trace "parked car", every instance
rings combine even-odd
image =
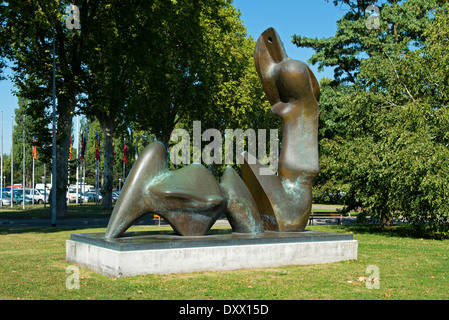
[[[120,192],[118,191],[113,191],[112,194],[112,199],[113,201],[117,201],[120,195]]]
[[[81,192],[80,197],[83,203],[94,202],[95,202],[95,196],[89,193],[82,193]]]
[[[102,200],[102,196],[100,192],[96,193],[95,189],[94,191],[89,191],[85,193],[93,197],[95,203],[95,201],[96,199],[96,202],[100,202]]]
[[[78,195],[78,202],[80,202],[82,201],[81,196],[81,192],[78,191],[78,194],[75,189],[69,189],[69,192],[67,192],[67,197],[69,200],[69,202],[77,202],[76,200]]]
[[[25,191],[26,196],[32,199],[34,199],[34,203],[43,204],[47,200],[43,192],[41,193],[38,189],[34,189],[34,198],[33,195],[33,189],[26,188]]]
[[[44,198],[46,203],[49,203],[49,197],[50,193],[48,190],[47,192],[43,189],[34,189],[41,194]]]
[[[2,206],[7,206],[11,205],[11,199],[10,194],[9,196],[7,192],[3,192],[2,195]],[[13,204],[16,204],[15,200],[14,202],[13,200]]]
[[[28,197],[25,194],[25,197],[23,197],[23,189],[14,189],[13,192],[13,199],[16,203],[21,204],[23,204],[23,201],[25,201],[25,204],[32,204],[32,199]]]
[[[83,193],[79,191],[77,193],[75,189],[69,189],[69,191],[67,194],[67,196],[69,200],[69,202],[76,202],[77,196],[78,195],[78,203],[83,203],[94,202],[95,200],[95,196],[89,193]]]

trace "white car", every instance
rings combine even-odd
[[[48,193],[47,195],[47,199],[45,196],[42,189],[42,194],[40,189],[34,189],[34,197],[33,196],[33,189],[26,188],[25,191],[26,196],[32,199],[34,198],[34,202],[35,203],[41,204],[48,203]]]
[[[44,198],[46,203],[49,203],[49,198],[50,192],[47,190],[46,192],[44,189],[35,189],[35,191],[37,190],[38,193]]]
[[[78,191],[78,193],[77,193],[75,189],[69,189],[69,192],[67,193],[67,197],[71,203],[76,202],[77,196],[78,195],[78,203],[83,203],[92,202],[95,200],[87,194],[83,194],[82,192]]]
[[[3,192],[2,197],[2,206],[6,206],[11,205],[11,197],[7,194],[5,193],[7,192]],[[14,203],[15,204],[16,204],[15,200]]]
[[[69,200],[69,202],[76,202],[77,196],[78,194],[78,202],[82,202],[81,194],[79,191],[77,195],[77,193],[76,190],[72,189],[70,189],[68,193],[67,191],[67,197]]]

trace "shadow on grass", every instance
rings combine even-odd
[[[368,224],[354,224],[352,225],[347,225],[339,226],[339,229],[343,232],[351,232],[355,234],[368,234],[379,235],[387,237],[419,238],[432,239],[439,240],[432,233],[428,232],[423,228],[419,226],[415,226],[410,224],[402,224],[391,226],[383,226]]]
[[[62,232],[89,229],[102,229],[107,230],[99,226],[87,226],[85,227],[75,226],[73,227],[18,227],[4,228],[0,228],[0,235],[23,234],[40,233],[49,234]],[[81,231],[76,233],[82,233]]]
[[[27,205],[23,210],[21,206],[14,206],[14,208],[4,206],[0,211],[0,218],[13,219],[18,219],[22,218],[31,219],[42,219],[51,218],[51,210],[49,205],[43,206],[45,205]],[[60,219],[81,218],[95,218],[108,217],[112,214],[112,209],[102,209],[100,204],[88,203],[86,204],[69,204],[67,208],[68,216],[58,217],[56,218]]]
[[[106,219],[110,217],[113,209],[102,209],[100,204],[89,203],[87,204],[68,204],[68,215],[62,217],[56,216],[56,227],[51,226],[51,210],[49,205],[27,205],[24,210],[21,206],[7,207],[3,207],[0,211],[0,219],[12,220],[15,222],[8,225],[8,221],[0,226],[0,235],[30,233],[55,233],[63,231],[78,230],[97,228],[106,228],[100,223],[91,223],[95,219]],[[37,225],[33,226],[34,223],[25,222],[24,220],[35,220]],[[85,219],[86,223],[85,222],[78,219]]]
[[[105,232],[107,227],[107,220],[105,224],[88,223],[84,225],[78,224],[76,223],[72,225],[58,225],[58,220],[55,227],[51,226],[50,223],[46,226],[26,226],[16,225],[0,226],[0,235],[18,234],[31,233],[46,233],[48,234],[61,232],[80,231],[76,233],[83,233],[83,230],[91,229],[90,230],[96,229],[101,230],[97,232]],[[139,225],[139,221],[135,223],[132,227],[140,227],[144,228],[147,227],[149,232],[155,228],[162,228],[167,227],[171,228],[169,224],[164,222],[159,225],[157,221],[154,220],[149,217],[148,219],[143,219]]]
[[[78,230],[78,234],[83,232],[79,230],[91,229],[96,229],[103,230],[99,232],[105,232],[108,224],[111,210],[103,210],[103,213],[97,211],[93,208],[95,215],[74,215],[73,213],[66,217],[58,217],[56,220],[56,226],[51,226],[51,218],[47,216],[39,218],[26,218],[22,219],[16,218],[5,219],[6,222],[0,223],[0,235],[31,233],[53,233]],[[146,227],[150,228],[170,226],[166,221],[159,221],[150,214],[148,214],[136,221],[132,227]],[[9,224],[8,220],[11,220]]]
[[[72,204],[68,205],[68,216],[62,217],[57,217],[56,227],[52,227],[49,222],[48,226],[35,226],[7,225],[0,226],[0,235],[16,233],[28,233],[33,232],[46,233],[50,233],[73,230],[78,230],[98,228],[107,228],[100,223],[90,223],[95,219],[108,219],[112,213],[112,209],[102,209],[100,204],[89,203],[87,204]],[[347,225],[326,225],[326,230],[330,231],[343,233],[366,234],[382,235],[388,237],[421,238],[436,239],[433,235],[426,232],[425,228],[418,227],[410,224],[401,224],[388,227],[383,227],[370,223],[356,223]],[[51,219],[51,212],[49,206],[37,205],[32,206],[28,205],[25,210],[18,206],[12,209],[10,207],[0,210],[0,219],[47,219]],[[146,216],[141,219],[145,221],[144,225],[156,225],[158,221],[147,219],[150,216]],[[69,225],[76,219],[85,219],[88,223],[76,223]],[[58,222],[64,225],[58,226]],[[139,226],[138,222],[133,226]]]

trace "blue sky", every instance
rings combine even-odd
[[[247,29],[247,34],[256,40],[264,30],[270,27],[274,27],[279,34],[283,42],[288,55],[293,59],[307,62],[314,50],[298,48],[291,43],[292,35],[295,34],[303,36],[320,38],[334,36],[336,29],[336,22],[346,13],[344,8],[335,7],[330,0],[329,3],[325,0],[234,0],[233,6],[240,9],[242,22]],[[8,80],[0,81],[0,109],[3,113],[3,154],[10,154],[11,144],[11,116],[14,116],[14,111],[17,107],[17,99],[12,92],[14,89],[12,82]],[[310,66],[314,72],[318,80],[325,76],[328,77],[333,77],[333,70],[326,70],[319,73],[316,66]],[[6,74],[11,74],[9,70],[5,70]],[[74,145],[78,145],[75,140]]]
[[[335,35],[336,29],[336,23],[346,12],[346,8],[335,7],[331,0],[313,0],[234,0],[233,5],[240,10],[243,23],[247,29],[247,33],[256,40],[264,30],[270,27],[275,28],[284,44],[286,50],[289,57],[306,62],[312,55],[315,52],[311,49],[297,48],[291,41],[294,34],[315,38],[327,38]],[[319,80],[324,76],[329,77],[333,77],[333,70],[326,70],[321,73],[317,73],[317,66],[310,66]]]

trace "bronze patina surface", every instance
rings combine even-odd
[[[176,171],[170,171],[168,167],[165,147],[160,143],[153,143],[146,147],[135,164],[127,179],[121,194],[111,216],[105,236],[106,239],[119,238],[136,221],[145,214],[154,213],[164,217],[177,234],[184,236],[201,236],[207,233],[222,212],[226,215],[234,233],[261,234],[265,231],[284,232],[300,232],[304,230],[310,214],[312,202],[312,181],[319,172],[318,151],[318,113],[319,85],[314,75],[306,64],[289,58],[277,33],[272,27],[263,32],[256,44],[254,55],[256,69],[274,114],[281,118],[283,129],[283,137],[278,166],[278,176],[274,172],[261,174],[261,168],[268,168],[251,155],[244,151],[244,162],[241,166],[242,178],[239,177],[232,167],[227,167],[219,184],[202,164],[194,163]]]
[[[242,166],[242,177],[256,201],[266,230],[279,231],[302,231],[307,224],[312,204],[312,181],[319,172],[318,149],[318,115],[319,85],[314,75],[306,64],[289,58],[277,33],[273,28],[268,28],[259,38],[256,45],[254,57],[257,71],[268,99],[272,105],[271,110],[282,120],[283,132],[282,148],[279,158],[278,168],[279,176],[273,175],[260,175],[261,164],[256,160],[248,161],[252,156],[245,153],[245,162]]]
[[[212,226],[223,209],[224,203],[219,184],[203,165],[195,163],[175,171],[169,171],[168,167],[165,147],[158,141],[147,146],[139,157],[132,169],[127,179],[121,194],[113,210],[106,232],[106,238],[113,238],[121,236],[132,224],[145,214],[156,213],[164,217],[177,233],[181,235],[204,235]]]

